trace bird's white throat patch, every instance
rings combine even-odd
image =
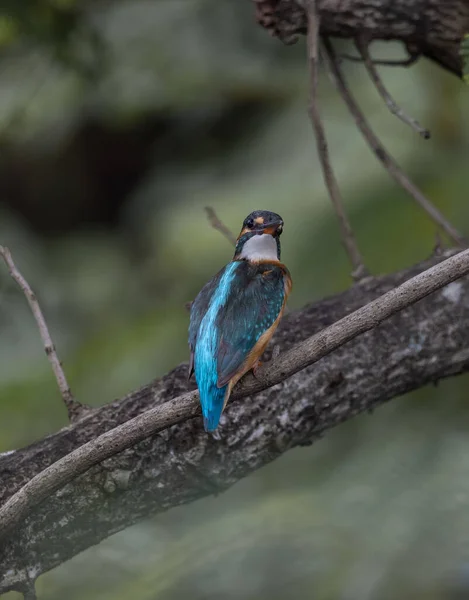
[[[263,234],[261,235],[256,235],[247,240],[244,245],[240,254],[240,258],[252,261],[271,260],[278,261],[277,250],[277,243],[271,234]]]

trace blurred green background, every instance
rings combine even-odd
[[[208,225],[202,208],[209,204],[235,233],[248,213],[259,208],[280,212],[285,221],[282,254],[295,279],[290,309],[347,288],[350,269],[340,243],[336,222],[324,187],[306,110],[308,89],[304,41],[287,48],[256,25],[250,0],[0,1],[0,243],[10,246],[18,265],[39,296],[75,394],[83,401],[97,406],[125,394],[187,359],[187,314],[183,306],[232,255],[228,242]],[[469,592],[469,451],[467,397],[468,377],[460,377],[396,400],[371,415],[362,416],[328,433],[318,444],[291,452],[221,495],[179,508],[123,531],[39,579],[37,587],[40,599],[140,600],[167,599],[320,599],[367,600],[468,598]],[[382,69],[384,81],[402,106],[433,132],[427,143],[388,113],[359,64],[344,64],[354,92],[385,144],[434,203],[465,233],[469,233],[468,191],[469,91],[458,79],[423,60],[414,67]],[[393,272],[428,257],[435,243],[435,227],[381,168],[365,144],[325,75],[321,80],[320,99],[336,173],[361,250],[372,273]],[[66,417],[26,302],[0,264],[0,452],[24,445],[66,425]],[[383,58],[404,56],[399,44],[376,44],[373,53]]]

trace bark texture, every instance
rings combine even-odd
[[[310,443],[327,429],[363,411],[370,410],[391,398],[440,379],[469,370],[469,279],[464,277],[393,317],[375,329],[353,340],[335,352],[287,380],[251,398],[244,398],[229,405],[222,421],[221,441],[203,433],[200,417],[175,426],[148,439],[95,467],[59,491],[30,515],[0,548],[0,593],[21,588],[27,582],[108,536],[147,516],[207,495],[218,493],[295,446]],[[37,473],[75,448],[148,409],[187,391],[187,365],[180,365],[166,376],[123,398],[93,412],[80,421],[24,449],[0,455],[0,504]],[[435,257],[408,271],[362,282],[344,293],[309,306],[285,317],[274,340],[283,351],[437,262]]]
[[[412,54],[420,54],[436,62],[446,69],[460,76],[462,72],[462,63],[460,55],[460,45],[465,33],[469,33],[469,0],[318,0],[318,6],[321,19],[320,35],[353,38],[361,37],[368,40],[398,40],[403,42]],[[302,6],[304,0],[253,0],[256,6],[256,15],[258,22],[272,34],[288,44],[296,42],[300,34],[305,34],[307,26],[305,11]]]

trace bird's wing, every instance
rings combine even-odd
[[[227,267],[224,267],[205,285],[196,297],[191,306],[190,313],[189,336],[190,357],[189,372],[189,379],[194,371],[194,354],[197,337],[201,321],[206,313],[210,304],[214,292],[217,288],[220,279]]]
[[[282,310],[285,300],[285,282],[286,270],[283,266],[270,263],[262,263],[256,266],[245,262],[242,268],[237,269],[235,278],[232,283],[230,293],[224,306],[219,312],[216,320],[218,340],[217,371],[218,376],[217,387],[223,387],[239,372],[248,356],[262,335],[271,328]]]

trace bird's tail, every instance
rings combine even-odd
[[[210,386],[210,388],[206,394],[200,393],[200,397],[202,409],[204,428],[206,432],[212,432],[217,429],[220,419],[222,413],[226,403],[226,396],[228,392],[228,385],[219,388],[216,386]]]

